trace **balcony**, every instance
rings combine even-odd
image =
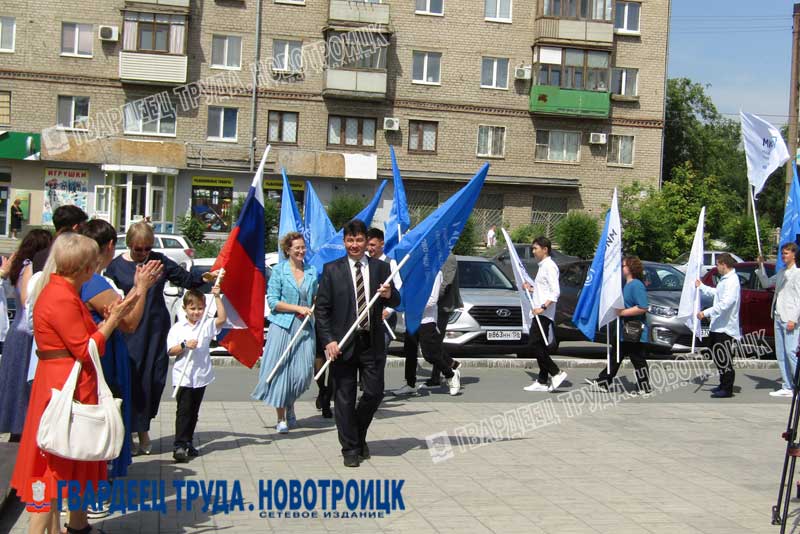
[[[127,0],[125,4],[142,4],[155,5],[169,7],[175,7],[190,8],[190,0]]]
[[[530,113],[540,114],[594,118],[608,118],[610,109],[610,93],[606,92],[566,89],[554,86],[538,85],[533,85],[531,89],[530,104]]]
[[[360,1],[338,0],[330,0],[329,5],[329,21],[338,21],[362,24],[369,24],[388,25],[390,16],[390,5],[383,3],[379,3]]]
[[[540,18],[535,21],[535,42],[546,42],[566,44],[575,43],[612,47],[614,37],[613,22],[606,22],[587,20],[561,19],[555,18]]]
[[[338,97],[365,100],[380,100],[385,99],[387,86],[387,72],[381,71],[351,70],[330,68],[325,71],[325,85],[323,91],[323,97]]]
[[[188,58],[186,55],[158,54],[120,51],[119,73],[120,79],[124,82],[150,83],[155,84],[169,85],[186,83]]]

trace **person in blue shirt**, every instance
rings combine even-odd
[[[625,283],[623,290],[624,309],[618,310],[618,314],[625,323],[636,321],[644,324],[638,341],[628,341],[623,338],[620,348],[621,356],[619,363],[612,354],[610,371],[604,367],[597,379],[587,379],[588,383],[597,385],[603,389],[607,389],[619,371],[622,359],[629,357],[635,369],[639,394],[646,394],[650,392],[648,364],[645,355],[645,344],[648,340],[646,320],[646,314],[649,306],[646,288],[643,282],[644,274],[644,268],[640,259],[635,256],[626,256],[623,260],[623,274],[625,278]]]

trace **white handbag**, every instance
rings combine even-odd
[[[97,373],[98,404],[94,405],[83,404],[73,399],[81,367],[80,361],[76,361],[61,391],[52,388],[52,396],[41,418],[37,436],[37,443],[40,449],[63,458],[82,461],[107,461],[118,457],[123,444],[125,430],[121,412],[122,400],[114,398],[105,380],[95,340],[89,339],[88,350]]]

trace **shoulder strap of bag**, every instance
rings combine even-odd
[[[100,360],[99,351],[94,339],[90,338],[88,345],[88,351],[97,374],[97,384],[98,402],[100,399],[113,397],[111,391],[106,382]]]

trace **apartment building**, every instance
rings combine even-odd
[[[657,185],[661,166],[669,0],[388,0],[368,2],[337,0],[110,0],[101,2],[6,0],[0,5],[0,233],[5,233],[9,199],[22,198],[31,224],[47,224],[55,206],[72,201],[121,228],[146,215],[162,231],[174,231],[176,218],[190,210],[213,231],[229,230],[232,199],[246,191],[266,145],[273,146],[266,163],[268,195],[277,195],[282,167],[289,175],[299,201],[307,179],[325,203],[342,192],[370,197],[381,179],[392,177],[388,146],[394,145],[414,215],[420,216],[434,208],[473,175],[485,160],[492,166],[475,213],[480,225],[543,222],[551,226],[570,209],[583,209],[598,215],[616,187],[635,181]],[[378,218],[389,213],[390,185]]]

